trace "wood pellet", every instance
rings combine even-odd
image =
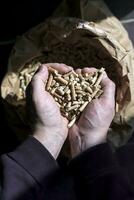
[[[88,104],[90,102],[94,99],[99,98],[103,91],[100,84],[103,76],[103,73],[106,69],[102,68],[93,73],[75,74],[77,73],[73,70],[63,75],[62,75],[56,70],[50,67],[51,68],[48,68],[49,73],[49,77],[46,85],[46,89],[54,98],[60,108],[62,115],[66,117],[69,121],[68,126],[69,129],[73,125],[80,116],[80,115]],[[53,83],[54,80],[54,85]]]

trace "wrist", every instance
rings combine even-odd
[[[95,137],[86,136],[81,139],[81,150],[84,151],[92,147],[106,142],[107,140],[106,135],[101,135],[103,136],[100,135],[100,137],[93,136]]]
[[[61,135],[57,134],[51,130],[47,131],[46,129],[40,128],[42,129],[38,129],[34,131],[33,136],[35,138],[48,150],[55,159],[57,158],[64,143],[66,138],[63,138]]]
[[[79,131],[77,132],[76,130],[75,134],[72,133],[72,135],[75,135],[74,137],[70,138],[70,142],[71,148],[72,157],[74,157],[90,148],[103,143],[106,143],[107,139],[107,133],[106,131],[101,132],[101,129],[98,133],[97,130],[95,132],[90,130],[89,129],[87,133],[83,132],[85,133]]]
[[[85,150],[89,148],[105,142],[106,142],[107,138],[107,134],[108,128],[104,127],[99,127],[101,128],[86,129],[88,130],[81,129],[79,130],[79,134],[81,137],[81,147],[84,151],[85,148]]]

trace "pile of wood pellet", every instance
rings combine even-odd
[[[56,102],[60,108],[62,115],[66,117],[69,121],[68,127],[70,128],[75,122],[79,117],[81,113],[87,105],[88,103],[92,101],[92,99],[98,98],[103,92],[103,91],[100,84],[103,76],[104,68],[102,68],[93,73],[90,73],[78,74],[74,71],[73,70],[68,73],[63,75],[61,74],[56,70],[50,67],[48,68],[49,72],[49,77],[46,85],[46,89],[54,98]]]
[[[26,89],[31,80],[38,68],[41,64],[42,63],[37,62],[39,63],[37,63],[33,65],[31,63],[31,66],[30,64],[28,68],[24,68],[24,69],[20,71],[18,78],[19,78],[19,84],[20,82],[19,86],[19,90],[17,94],[17,100],[22,100],[26,98]]]

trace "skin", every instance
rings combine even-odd
[[[92,103],[88,104],[81,116],[78,122],[75,124],[68,130],[67,126],[68,122],[67,119],[62,116],[58,107],[53,98],[49,93],[45,91],[45,85],[47,81],[48,76],[48,72],[47,67],[50,66],[56,69],[61,73],[65,73],[69,72],[72,68],[64,64],[52,63],[42,65],[38,71],[33,78],[31,84],[31,92],[30,105],[32,105],[32,109],[33,113],[30,116],[32,123],[33,131],[33,135],[39,142],[43,144],[52,155],[56,159],[59,154],[64,143],[69,134],[69,140],[71,148],[71,153],[72,157],[76,156],[87,149],[92,147],[98,144],[106,142],[107,132],[109,127],[113,119],[114,115],[115,99],[114,100],[115,92],[115,86],[113,82],[109,79],[105,72],[102,81],[102,87],[104,91],[103,95],[98,99],[92,101]],[[86,68],[82,69],[77,69],[76,72],[79,73],[82,71],[82,73],[87,72],[92,72],[96,70],[95,68]]]

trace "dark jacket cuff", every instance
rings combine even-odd
[[[29,137],[26,141],[19,146],[16,150],[6,155],[13,159],[31,175],[40,185],[43,185],[44,180],[46,184],[47,180],[49,183],[49,177],[52,177],[52,173],[53,175],[59,168],[59,167],[56,161],[52,156],[47,150],[39,141],[32,137]]]
[[[107,143],[103,143],[103,144],[98,145],[91,148],[87,150],[78,156],[73,159],[69,164],[69,168],[74,175],[78,177],[79,176],[81,176],[81,178],[94,178],[99,175],[99,174],[105,172],[106,174],[109,170],[113,170],[113,168],[117,166],[117,163],[110,147]]]

